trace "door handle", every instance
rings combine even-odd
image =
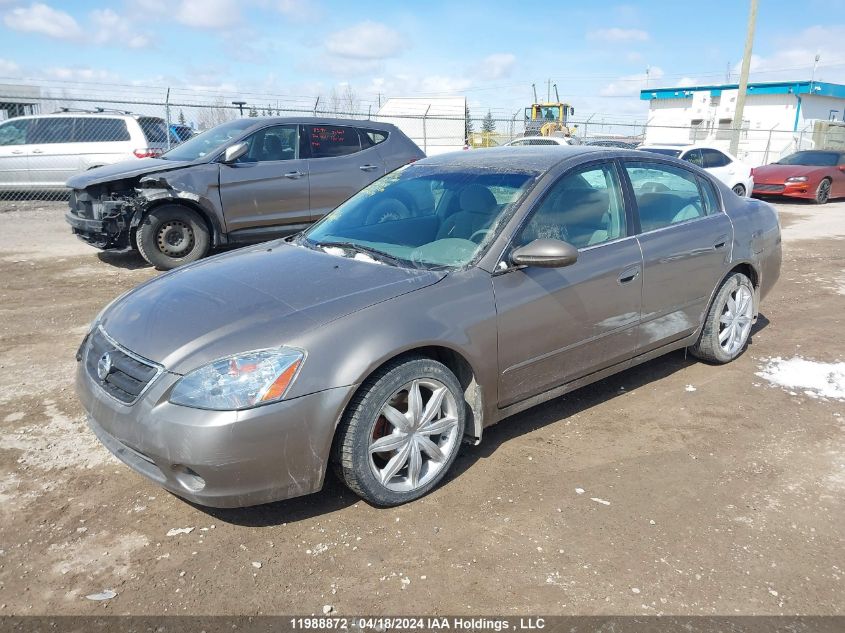
[[[618,283],[622,284],[626,284],[631,282],[638,278],[640,274],[641,268],[638,264],[637,266],[630,267],[622,271],[619,275],[618,279]]]
[[[19,155],[25,153],[21,150],[12,150],[11,153],[14,154]]]
[[[284,177],[291,179],[297,179],[305,175],[304,173],[297,171],[292,171],[294,172],[289,172],[284,174]]]
[[[358,168],[364,171],[371,171],[378,168],[377,167],[376,165],[368,164],[364,164],[366,165],[362,165]]]
[[[43,150],[37,149],[35,149],[31,151],[33,152],[31,153],[35,154],[39,154],[43,153]]]

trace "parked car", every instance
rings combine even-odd
[[[194,134],[194,130],[190,126],[181,124],[171,124],[170,128],[173,142],[174,140],[177,144],[181,143],[191,138]]]
[[[100,249],[136,248],[149,263],[160,269],[169,269],[204,257],[212,246],[256,242],[300,231],[377,178],[424,155],[417,145],[391,124],[370,121],[308,118],[245,118],[227,122],[194,137],[155,159],[122,163],[76,176],[66,183],[72,190],[66,220],[81,239]],[[408,200],[403,208],[375,210],[385,220],[399,213],[410,213],[415,200]]]
[[[731,154],[719,148],[698,143],[693,145],[681,145],[657,144],[641,145],[637,149],[679,158],[685,160],[705,169],[719,179],[740,196],[750,196],[754,184],[754,180],[751,167],[741,161]]]
[[[529,136],[521,138],[515,139],[503,145],[506,146],[549,146],[560,145],[565,146],[577,144],[573,137],[543,136]]]
[[[845,197],[845,151],[823,150],[804,150],[792,154],[774,163],[754,169],[755,184],[753,194],[760,197],[774,195],[808,199],[820,204],[826,203],[829,199]]]
[[[781,240],[776,210],[765,202],[735,196],[716,178],[686,162],[642,152],[575,147],[494,148],[436,156],[399,169],[368,186],[315,225],[296,236],[216,256],[151,280],[117,299],[97,317],[79,350],[76,386],[93,431],[114,454],[135,470],[177,495],[206,506],[247,506],[319,491],[330,463],[353,491],[374,504],[388,506],[414,500],[431,490],[448,473],[462,442],[480,443],[484,428],[522,410],[681,347],[711,363],[727,363],[743,353],[761,302],[780,276]],[[416,207],[384,223],[374,211],[383,207],[402,208],[413,198]],[[655,179],[667,188],[654,191]]]
[[[129,160],[138,165],[138,159],[160,156],[167,146],[167,129],[163,119],[120,112],[83,112],[69,111],[52,114],[16,117],[0,123],[0,191],[43,190],[64,190],[67,179],[79,173],[98,167]]]

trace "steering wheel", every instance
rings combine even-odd
[[[476,231],[470,236],[469,240],[474,242],[479,245],[483,239],[486,235],[492,231],[492,229],[481,229]],[[476,241],[476,236],[480,236],[480,240]]]

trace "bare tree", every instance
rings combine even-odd
[[[223,99],[217,99],[213,104],[198,108],[197,123],[199,130],[205,130],[214,127],[222,123],[230,121],[237,118],[235,109],[226,105]]]

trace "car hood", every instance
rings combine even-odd
[[[159,363],[172,372],[185,373],[215,359],[240,352],[296,343],[296,337],[302,333],[369,306],[430,285],[443,278],[446,273],[400,268],[383,264],[337,256],[279,241],[262,244],[208,259],[161,276],[131,291],[108,308],[99,320],[103,328],[116,342],[141,356]]]
[[[755,183],[769,183],[782,184],[786,178],[798,176],[811,176],[818,172],[824,171],[826,167],[816,166],[786,165],[771,164],[754,169],[754,177]]]
[[[123,161],[89,170],[76,175],[69,179],[66,184],[68,188],[81,190],[93,185],[110,181],[136,177],[151,173],[177,169],[192,164],[192,161],[178,161],[153,158]]]

